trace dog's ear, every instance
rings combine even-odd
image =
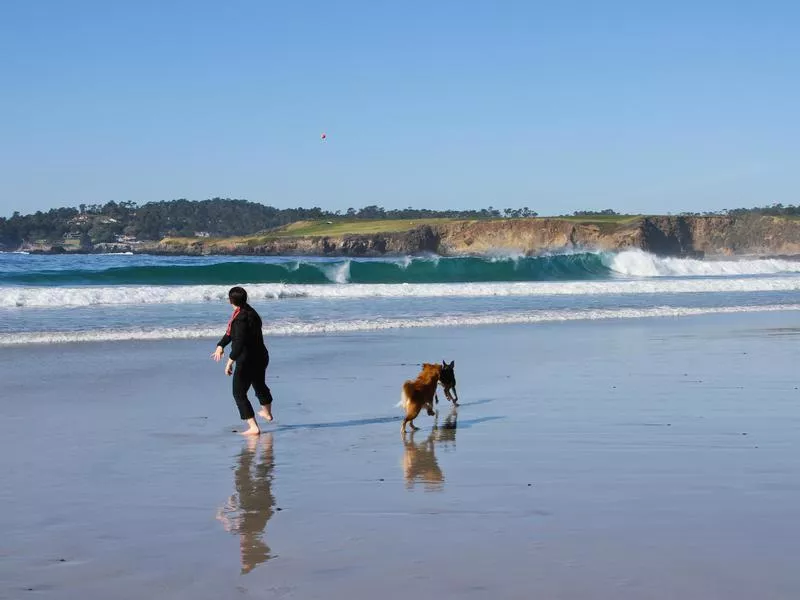
[[[446,368],[447,366],[447,364],[445,360],[443,360],[442,363],[442,367]]]
[[[454,367],[455,362],[453,359],[450,364],[450,368],[453,369]]]

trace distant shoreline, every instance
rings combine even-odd
[[[285,254],[255,255],[251,253],[240,253],[232,252],[228,253],[204,254],[189,253],[183,254],[172,252],[146,251],[84,251],[52,252],[44,250],[34,250],[30,251],[0,251],[0,254],[11,254],[41,256],[144,256],[162,257],[167,256],[193,258],[214,257],[227,256],[232,258],[241,257],[254,257],[258,256],[280,258],[324,258],[331,259],[336,258],[347,259],[368,258],[373,259],[388,258],[400,258],[412,256],[429,256],[445,258],[485,258],[496,257],[496,255],[478,254],[456,254],[452,255],[422,254],[413,255],[405,254],[387,254],[375,256],[334,255],[330,254],[325,255],[307,254],[303,255]],[[736,261],[773,259],[800,262],[800,253],[793,254],[762,254],[710,255],[691,257],[696,260],[702,260],[710,262],[732,260]],[[596,249],[585,249],[586,252],[596,252]],[[549,251],[544,251],[540,255],[549,254]],[[562,249],[571,252],[575,249]],[[529,257],[538,256],[534,254]]]
[[[434,254],[444,256],[472,255],[481,256],[510,252],[529,256],[550,252],[577,251],[614,251],[637,248],[661,256],[700,258],[733,257],[792,257],[800,255],[800,220],[794,218],[746,215],[742,216],[659,217],[616,216],[612,218],[522,218],[479,220],[434,219],[411,221],[384,220],[349,222],[308,222],[294,223],[281,229],[248,236],[217,238],[208,236],[188,238],[167,237],[158,241],[142,241],[95,244],[92,248],[69,247],[59,244],[23,244],[5,251],[23,251],[32,254],[139,254],[185,256],[316,256],[371,257]]]

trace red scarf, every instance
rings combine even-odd
[[[229,336],[231,335],[231,330],[233,321],[234,321],[239,314],[241,310],[241,307],[236,307],[234,310],[232,315],[228,323],[226,331],[226,335]]]

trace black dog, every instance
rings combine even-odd
[[[442,387],[445,395],[454,405],[458,405],[458,398],[456,390],[456,380],[454,372],[454,368],[455,360],[448,364],[444,361],[442,361],[441,374],[439,379],[439,383]],[[438,403],[438,395],[435,395],[435,402]]]

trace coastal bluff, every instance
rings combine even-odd
[[[534,254],[575,250],[612,250],[639,249],[663,256],[692,257],[800,255],[800,220],[782,217],[746,216],[653,216],[598,220],[566,218],[534,218],[478,220],[456,220],[419,224],[404,221],[405,230],[356,233],[317,233],[309,235],[291,235],[292,231],[270,232],[239,238],[167,238],[131,249],[136,252],[184,255],[289,255],[358,256],[411,255],[425,253],[448,255],[507,253]]]

